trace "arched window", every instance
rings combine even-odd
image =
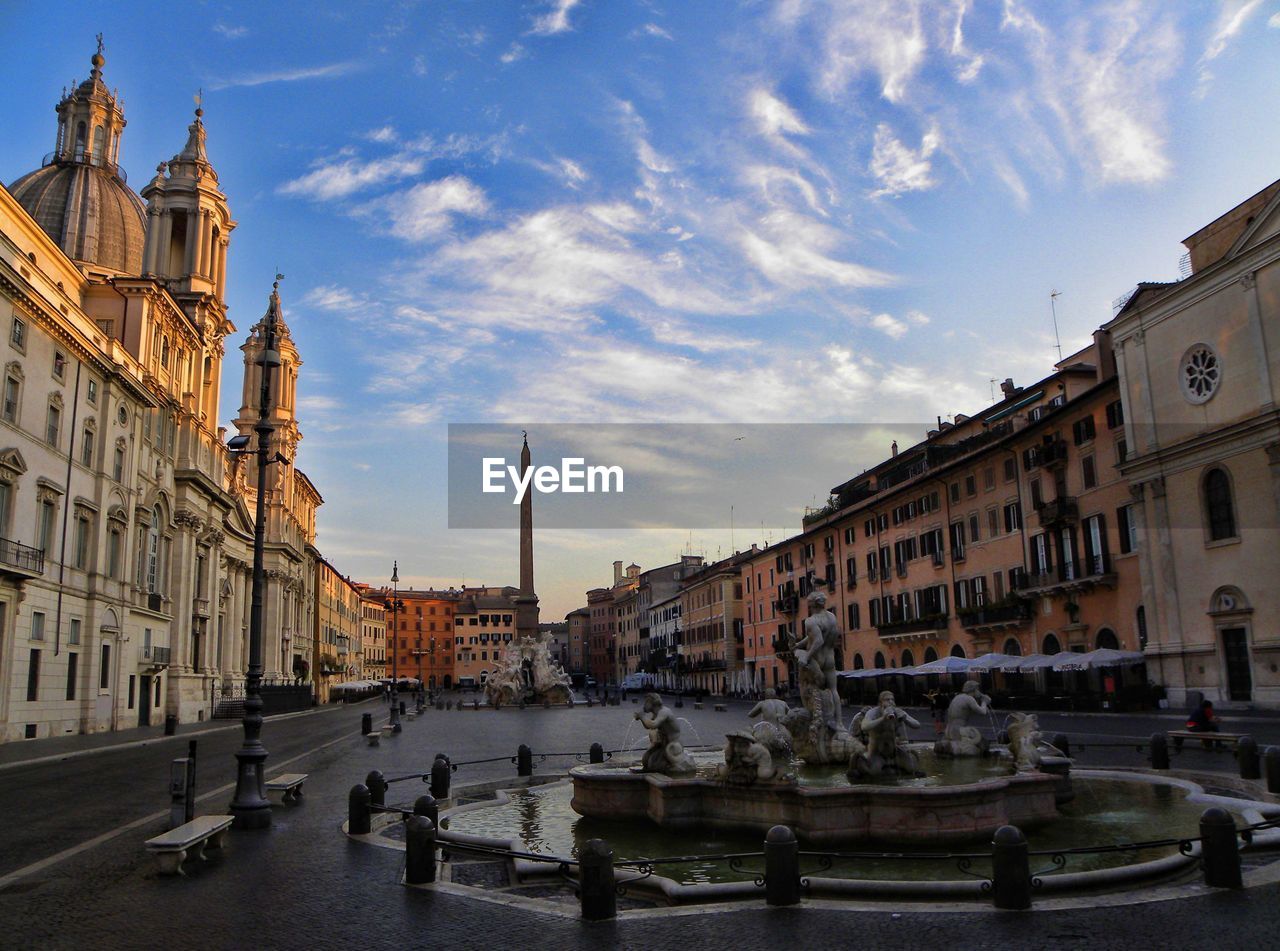
[[[101,164],[103,159],[104,131],[103,127],[99,125],[95,127],[93,138],[93,143],[92,160],[93,164]]]
[[[1207,473],[1204,480],[1204,502],[1210,537],[1213,541],[1237,537],[1230,481],[1226,472],[1219,468],[1213,468]]]
[[[147,530],[145,550],[145,585],[148,593],[158,593],[162,575],[161,570],[161,513],[158,505],[153,511],[151,520]]]
[[[73,158],[78,161],[83,159],[86,143],[86,124],[82,121],[77,123],[76,130]]]
[[[874,658],[875,669],[884,669],[886,665],[884,656],[882,652],[877,651]]]
[[[1109,628],[1104,628],[1098,631],[1095,642],[1096,649],[1109,649],[1118,650],[1120,646],[1115,632]]]
[[[860,653],[855,653],[853,660],[853,669],[858,670],[864,669],[864,661]]]
[[[1008,638],[1005,643],[1002,652],[1007,656],[1022,656],[1021,647],[1019,641],[1015,638]]]
[[[912,651],[909,649],[903,651],[901,662],[901,667],[909,667],[914,666],[914,659]]]
[[[924,662],[929,663],[937,660],[937,651],[931,646],[926,649],[924,656]]]
[[[1042,652],[1043,654],[1052,656],[1062,651],[1059,640],[1053,633],[1048,633],[1043,640]]]
[[[950,652],[950,656],[960,658],[966,658],[966,653],[964,649],[961,645],[957,644],[952,647]]]

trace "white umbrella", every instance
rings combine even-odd
[[[1103,648],[1087,653],[1067,653],[1056,657],[1052,667],[1055,671],[1076,670],[1084,670],[1101,667],[1127,666],[1145,662],[1145,655],[1140,652],[1124,651],[1107,648]]]
[[[1025,673],[1033,672],[1051,667],[1054,661],[1059,655],[1048,655],[1040,653],[1035,653],[1025,657],[1016,659],[1008,664],[1001,667],[1003,671],[1009,672],[1014,671]]]
[[[988,653],[972,660],[969,666],[970,671],[981,673],[1004,669],[1003,665],[1011,661],[1019,662],[1024,658],[998,653]]]
[[[938,674],[968,673],[973,662],[969,659],[952,656],[946,656],[911,669],[910,676],[921,676]]]

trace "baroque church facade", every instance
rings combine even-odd
[[[113,730],[157,723],[174,714],[184,723],[210,717],[220,699],[242,684],[247,665],[254,519],[257,492],[266,492],[264,675],[267,682],[307,681],[314,670],[316,514],[323,498],[294,462],[300,438],[295,399],[300,361],[274,289],[267,304],[277,315],[281,366],[272,381],[272,462],[265,486],[258,485],[254,457],[263,339],[257,323],[240,346],[244,364],[242,407],[231,425],[249,440],[248,452],[230,451],[218,417],[223,356],[236,331],[225,304],[227,249],[236,224],[207,153],[202,109],[197,109],[184,146],[135,194],[118,164],[124,110],[104,81],[101,42],[88,77],[59,101],[54,149],[36,170],[0,188],[0,329],[5,341],[3,393],[0,409],[0,738],[7,740]]]

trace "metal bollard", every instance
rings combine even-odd
[[[366,735],[373,732],[373,717],[371,713],[363,713],[361,723],[362,723],[361,730],[362,735]]]
[[[1170,766],[1167,735],[1163,733],[1154,733],[1150,739],[1150,758],[1152,769],[1168,770]]]
[[[1251,736],[1245,735],[1240,738],[1237,744],[1237,754],[1240,776],[1244,779],[1258,779],[1262,777],[1259,753],[1256,741]]]
[[[385,796],[388,786],[381,771],[374,769],[367,774],[364,784],[369,791],[371,804],[380,807],[385,805]]]
[[[766,902],[772,906],[784,906],[798,904],[800,900],[799,848],[795,833],[786,825],[775,825],[767,832],[764,845]]]
[[[997,830],[992,840],[992,887],[993,901],[996,908],[1008,910],[1024,910],[1031,907],[1031,878],[1029,868],[1028,846],[1024,835],[1016,826],[1006,825]]]
[[[517,772],[519,776],[528,777],[532,775],[533,771],[531,750],[526,744],[522,744],[518,747],[517,756]]]
[[[1065,757],[1070,758],[1070,741],[1066,734],[1059,733],[1054,736],[1050,744],[1061,753]]]
[[[613,865],[613,853],[607,842],[601,839],[591,839],[584,844],[579,853],[579,890],[582,918],[586,920],[608,920],[616,917],[616,888]]]
[[[405,880],[407,884],[415,885],[433,883],[436,879],[436,826],[430,819],[421,815],[414,815],[406,821],[406,863]]]
[[[369,834],[371,830],[370,791],[366,786],[357,783],[349,792],[348,833],[353,835],[364,834]]]
[[[597,742],[592,744],[589,750],[589,763],[604,763],[604,751],[602,745]]]
[[[1273,793],[1280,793],[1280,747],[1268,746],[1265,751],[1263,758],[1264,770],[1266,779],[1267,791]]]
[[[587,696],[586,701],[588,708],[594,707],[593,699],[589,696]]]
[[[430,819],[434,826],[438,826],[439,820],[439,813],[438,804],[435,798],[427,793],[415,799],[413,810],[415,815],[422,816]]]
[[[438,753],[430,771],[430,790],[433,797],[437,800],[448,799],[451,779],[451,765],[447,757],[443,754]]]
[[[1241,861],[1237,843],[1237,835],[1233,818],[1221,807],[1209,807],[1200,818],[1201,857],[1205,883],[1208,887],[1242,889]]]

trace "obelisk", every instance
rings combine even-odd
[[[532,492],[527,490],[521,503],[520,514],[520,577],[519,592],[515,600],[516,606],[515,614],[517,639],[527,636],[537,640],[539,620],[538,600],[534,587],[532,521]],[[520,472],[522,481],[532,462],[526,431],[520,457]]]

